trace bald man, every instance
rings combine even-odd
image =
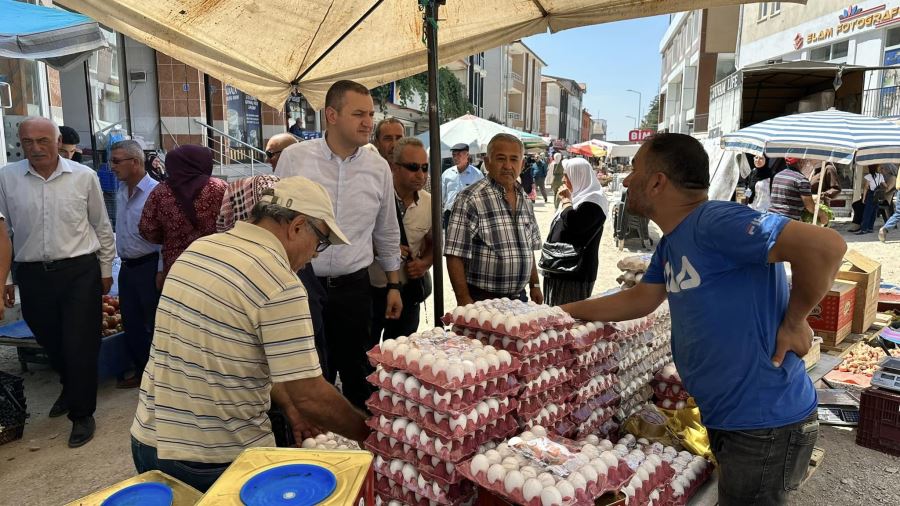
[[[289,146],[293,144],[298,143],[298,139],[293,135],[289,133],[281,133],[270,138],[266,145],[266,153],[267,159],[274,171],[276,167],[282,151]]]
[[[58,125],[46,118],[28,118],[19,125],[18,134],[26,159],[12,163],[0,169],[0,212],[14,232],[13,248],[23,318],[49,357],[51,365],[60,376],[63,390],[49,412],[50,418],[67,414],[73,425],[68,444],[72,448],[84,445],[93,437],[98,375],[97,365],[101,339],[101,295],[108,292],[112,284],[112,264],[116,253],[113,233],[97,176],[90,168],[59,156],[62,141]]]

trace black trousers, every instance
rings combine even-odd
[[[101,340],[102,285],[99,262],[95,253],[49,263],[38,262],[17,264],[17,273],[23,318],[34,334],[37,341],[47,352],[52,368],[59,374],[62,385],[62,396],[69,408],[68,418],[75,420],[92,415],[95,411],[98,380],[98,359]]]
[[[339,372],[343,394],[354,406],[365,410],[365,402],[375,389],[366,381],[366,377],[375,370],[369,363],[365,353],[376,344],[371,331],[372,298],[367,269],[362,269],[353,273],[335,277],[319,277],[319,281],[325,290],[327,298],[327,303],[324,308],[324,316],[326,340],[326,356],[329,367],[325,378],[333,384]]]
[[[388,290],[384,288],[372,287],[372,323],[373,339],[376,344],[383,335],[383,339],[393,339],[397,337],[414,333],[418,329],[420,318],[420,303],[410,303],[404,299],[400,317],[394,321],[385,318]]]
[[[122,260],[118,280],[120,307],[127,351],[136,375],[140,377],[148,361],[151,342],[153,336],[155,315],[159,300],[160,294],[156,286],[156,278],[159,254],[155,253],[136,259]]]
[[[314,339],[321,369],[324,377],[328,378],[329,368],[326,352],[326,338],[323,312],[327,301],[327,295],[325,290],[315,274],[312,264],[308,264],[297,272],[299,278],[307,292],[309,309],[314,331]]]

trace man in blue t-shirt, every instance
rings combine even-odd
[[[719,464],[719,500],[722,505],[785,504],[787,492],[797,488],[805,474],[818,432],[816,393],[801,360],[811,346],[812,332],[805,318],[829,290],[847,246],[835,231],[812,226],[772,214],[761,214],[738,203],[708,200],[709,162],[701,143],[684,134],[660,134],[645,142],[634,159],[634,171],[623,181],[628,190],[628,211],[656,221],[664,233],[641,284],[610,296],[561,306],[574,317],[585,320],[620,321],[646,316],[668,298],[672,321],[672,346],[675,363],[687,389],[695,398],[710,436],[711,447]],[[793,283],[789,289],[782,262],[791,263]]]

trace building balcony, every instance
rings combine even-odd
[[[514,82],[523,83],[524,83],[524,79],[522,75],[521,74],[514,71],[513,71],[509,73],[511,78]]]
[[[885,118],[896,118],[900,117],[900,86],[891,86],[887,87],[865,90],[862,92],[862,109],[861,114],[867,116]]]
[[[521,121],[522,119],[522,114],[521,114],[517,112],[508,112],[507,115],[507,119],[510,121]]]

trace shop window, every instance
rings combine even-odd
[[[831,60],[835,60],[843,58],[845,59],[848,55],[849,45],[849,41],[844,41],[831,45]]]
[[[831,45],[818,47],[810,50],[809,56],[809,60],[814,61],[837,63],[841,63],[846,62],[849,50],[849,41],[843,41]]]
[[[894,49],[894,46],[900,46],[900,28],[892,28],[887,31],[886,42],[886,49]]]

